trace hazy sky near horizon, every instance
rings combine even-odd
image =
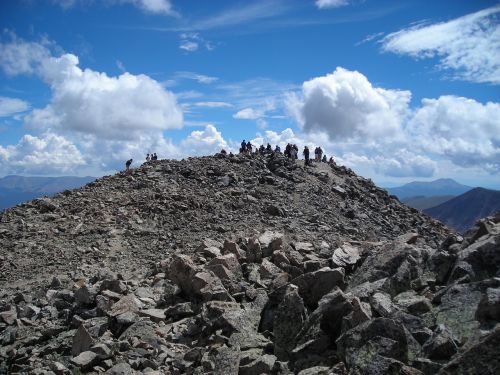
[[[434,0],[272,0],[250,1],[136,0],[8,0],[0,2],[0,174],[49,175],[103,175],[123,168],[125,160],[133,157],[137,166],[148,152],[156,152],[161,159],[212,154],[223,148],[237,152],[242,139],[260,143],[322,146],[326,154],[385,187],[412,181],[450,177],[468,185],[500,188],[500,1]]]

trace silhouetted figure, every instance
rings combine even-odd
[[[297,159],[298,159],[299,148],[298,147],[296,144],[293,144],[292,148],[294,151],[293,156],[292,158],[296,160]]]
[[[266,153],[268,153],[268,154],[272,153],[272,148],[270,144],[268,143],[266,147]]]
[[[149,152],[146,157],[146,162],[149,162],[151,159]]]
[[[246,153],[247,149],[247,144],[244,138],[242,142],[241,141],[240,153]]]
[[[128,159],[125,165],[126,167],[126,168],[127,173],[130,169],[130,167],[133,161],[133,159],[129,159],[129,161]]]
[[[281,151],[280,146],[278,145],[276,145],[274,152],[276,153],[280,153]]]
[[[289,142],[285,148],[284,155],[289,158],[291,158],[291,151],[292,147],[290,143]]]
[[[252,145],[250,141],[248,141],[246,145],[246,151],[251,154],[252,152]]]
[[[322,162],[325,163],[327,162],[327,158],[326,153],[324,156],[323,154]]]
[[[310,163],[310,158],[309,160],[310,152],[307,146],[305,146],[303,152],[303,153],[305,160],[305,165],[309,165]]]

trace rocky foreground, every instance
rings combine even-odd
[[[149,163],[129,174],[105,177],[80,189],[65,192],[52,199],[39,199],[4,212],[0,218],[0,373],[67,374],[73,373],[158,374],[499,374],[500,360],[500,214],[481,221],[462,238],[432,220],[403,205],[375,185],[344,168],[324,165],[305,167],[278,156],[266,157],[216,157]]]

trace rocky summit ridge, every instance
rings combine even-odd
[[[130,172],[103,177],[81,188],[60,193],[53,198],[41,198],[4,211],[0,217],[0,373],[65,374],[75,373],[152,374],[496,374],[500,366],[500,231],[500,214],[483,220],[462,237],[396,199],[347,168],[320,163],[307,166],[278,154],[218,156],[149,162]]]

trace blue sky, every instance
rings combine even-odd
[[[162,159],[211,154],[223,148],[236,150],[243,137],[257,143],[322,145],[328,155],[386,187],[410,181],[451,177],[466,184],[500,188],[500,5],[498,1],[279,0],[255,1],[105,0],[13,1],[0,2],[0,174],[51,175],[102,175],[123,168],[123,162],[132,156],[138,163],[147,152],[156,151]]]

